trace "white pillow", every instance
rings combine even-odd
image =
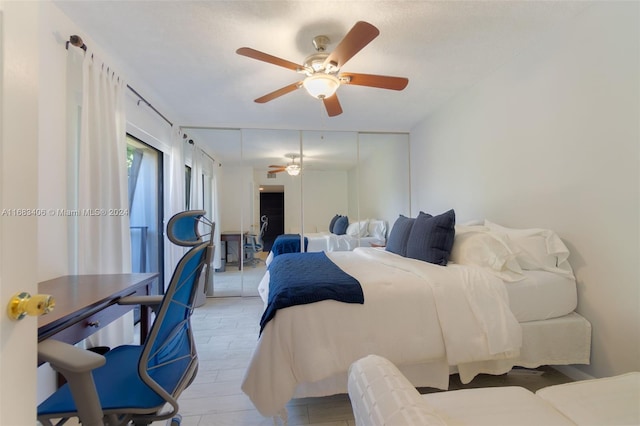
[[[504,227],[489,221],[485,219],[485,226],[492,232],[503,238],[515,254],[516,258],[522,269],[527,270],[543,270],[559,273],[563,275],[573,277],[573,273],[568,261],[569,251],[558,235],[553,230],[536,228],[526,229],[516,229]]]
[[[368,220],[361,221],[352,223],[347,227],[346,234],[352,237],[364,237],[368,235]]]
[[[377,239],[384,241],[386,238],[386,222],[383,220],[370,220],[368,227],[368,235]]]
[[[488,227],[478,226],[463,226],[457,225],[452,250],[449,260],[455,263],[463,265],[470,265],[484,268],[501,279],[508,282],[513,282],[521,280],[525,278],[514,254],[505,241],[498,236],[489,232]]]

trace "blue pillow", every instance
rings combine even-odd
[[[335,226],[335,222],[342,216],[337,214],[331,219],[329,226],[329,232],[333,232],[334,226]]]
[[[336,221],[333,228],[333,233],[337,235],[343,235],[345,234],[349,224],[349,221],[347,216],[340,216]]]
[[[395,222],[388,237],[385,250],[402,256],[406,256],[406,244],[414,222],[415,218],[409,218],[403,215],[399,215],[398,219]]]
[[[407,242],[407,248],[406,257],[408,257],[439,265],[446,266],[452,249],[455,233],[455,211],[452,209],[442,214],[433,216],[421,212],[415,220],[411,229]]]

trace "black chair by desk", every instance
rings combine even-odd
[[[171,424],[180,424],[178,397],[185,388],[190,385],[197,373],[198,359],[190,322],[199,277],[205,264],[209,264],[213,250],[213,237],[214,224],[204,218],[204,210],[180,212],[171,218],[167,226],[167,236],[176,245],[193,247],[179,261],[164,296],[137,297],[121,301],[128,304],[142,302],[146,304],[157,304],[156,317],[148,337],[143,345],[125,345],[116,347],[102,356],[49,338],[39,344],[39,359],[45,362],[50,362],[53,368],[65,376],[68,382],[38,406],[38,420],[45,426],[53,425],[52,419],[62,419],[58,424],[64,423],[68,417],[78,417],[84,426],[125,425],[131,422],[135,425],[147,425],[159,420],[171,419]],[[199,231],[201,222],[210,226],[209,239],[205,241]]]

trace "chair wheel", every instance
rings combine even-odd
[[[167,426],[178,426],[180,425],[182,420],[182,416],[178,414],[176,416],[171,419],[169,425]]]

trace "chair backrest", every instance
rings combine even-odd
[[[203,239],[198,230],[198,226],[206,212],[199,210],[180,212],[171,218],[167,226],[167,235],[172,242],[184,246],[193,246],[181,259],[177,265],[163,299],[157,311],[155,320],[144,346],[138,366],[140,377],[163,399],[177,409],[176,397],[189,383],[197,367],[197,354],[191,328],[190,319],[193,310],[199,277],[205,264],[210,260],[212,242]]]
[[[203,210],[189,210],[175,214],[169,221],[167,225],[167,235],[170,241],[177,245],[184,246],[195,246],[202,242],[202,236],[199,229],[199,225],[203,219],[206,212]]]
[[[262,224],[260,230],[260,236],[262,237],[268,227],[268,218],[266,215],[262,215],[261,218],[261,222]]]
[[[258,236],[258,243],[261,247],[263,243],[263,238],[266,230],[268,226],[268,219],[266,215],[261,216],[261,222],[262,222]]]

